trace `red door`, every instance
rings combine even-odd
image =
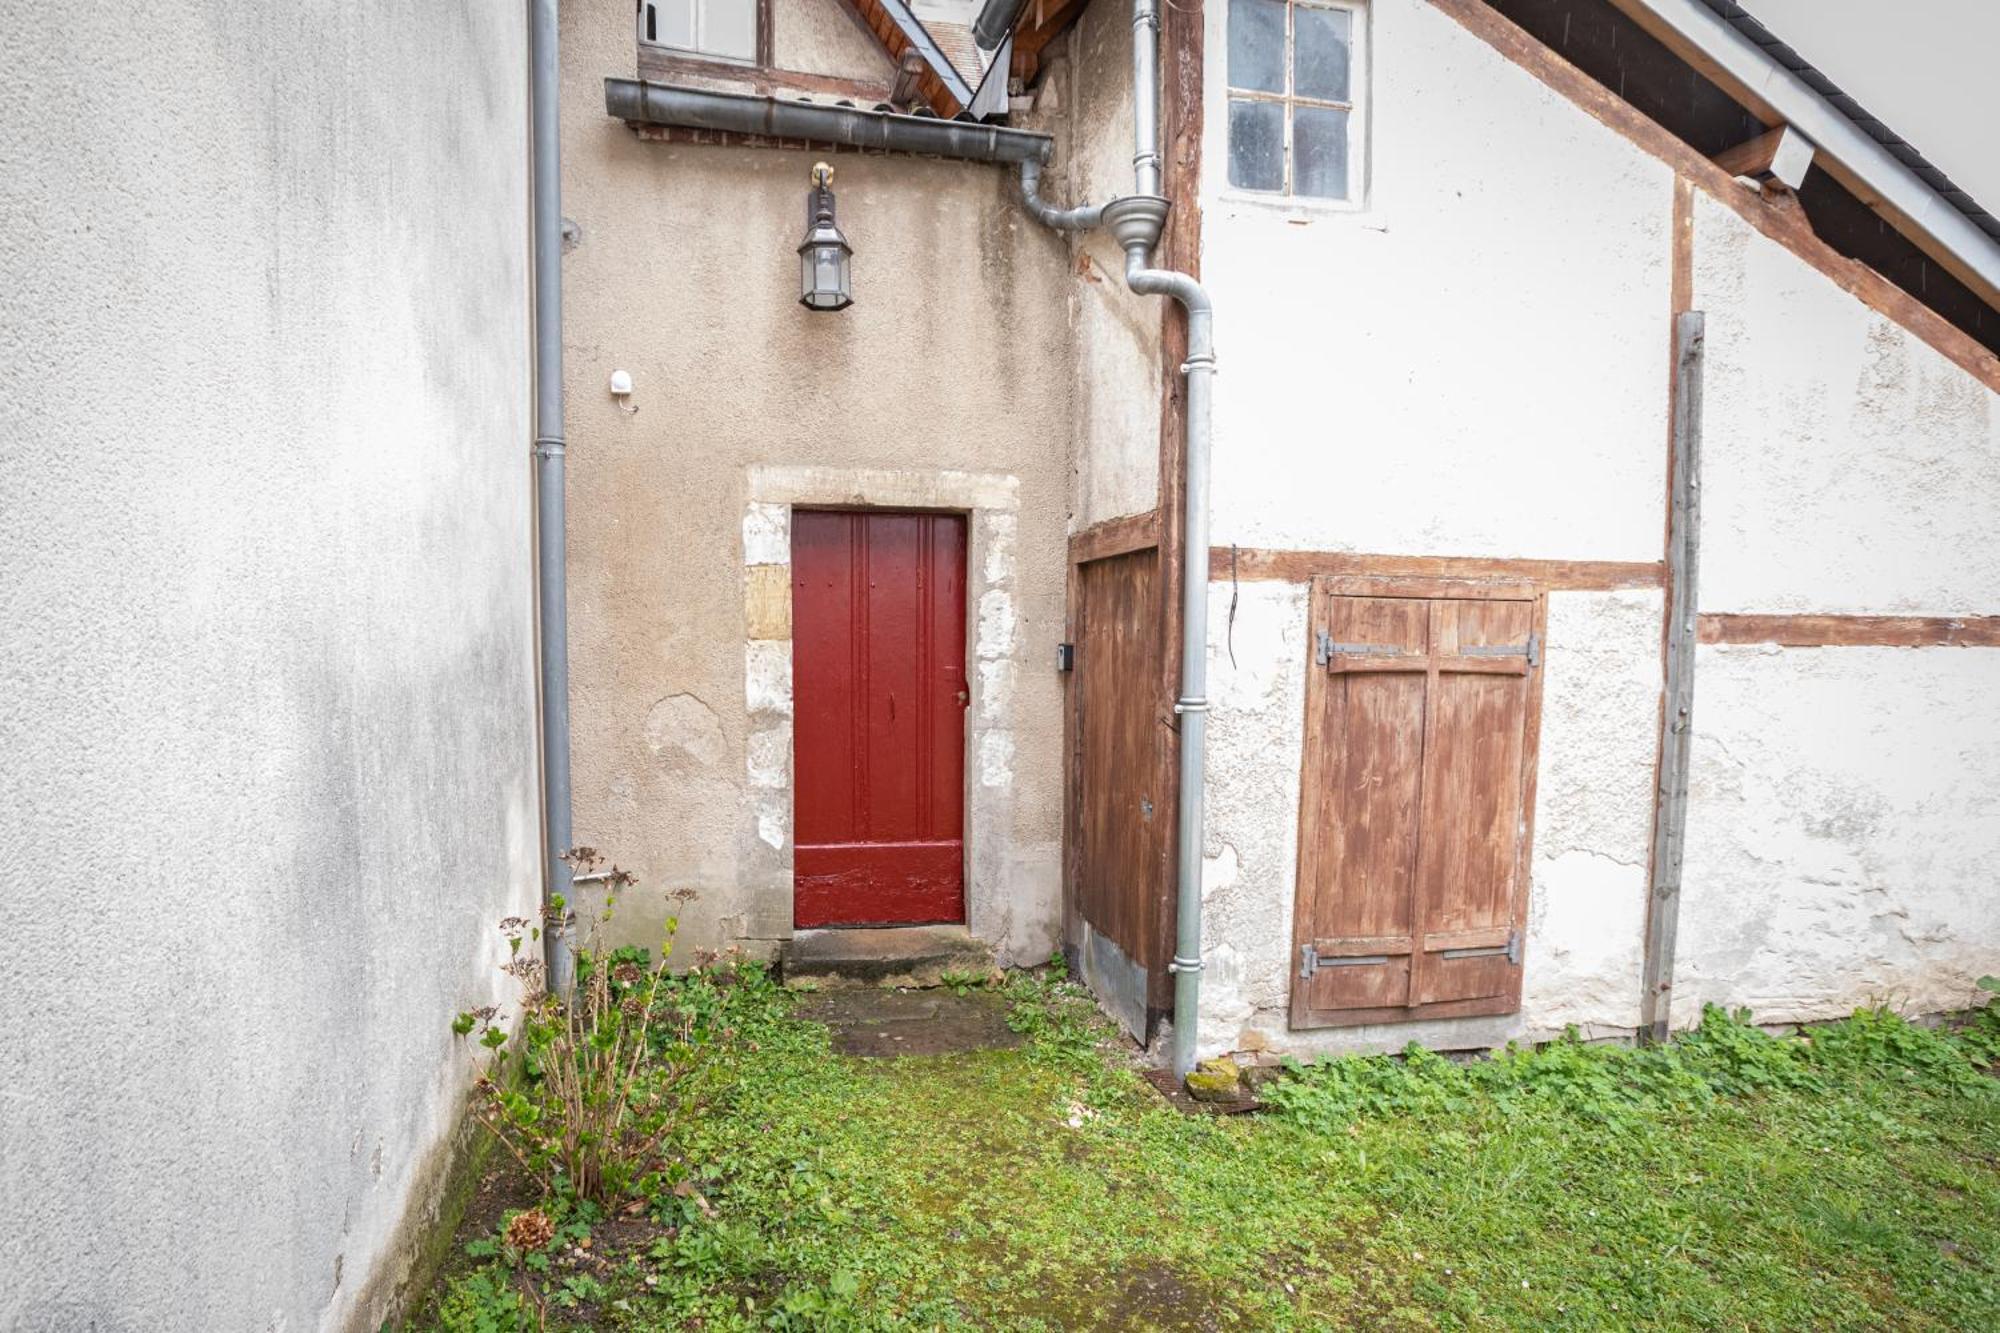
[[[962,516],[877,512],[799,512],[792,523],[795,744],[795,926],[801,927],[963,922],[963,800],[966,523]]]

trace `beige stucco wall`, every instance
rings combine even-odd
[[[565,263],[576,835],[637,874],[642,885],[622,913],[626,938],[649,940],[665,913],[664,892],[691,887],[701,895],[681,913],[686,945],[768,951],[790,932],[789,637],[752,636],[745,603],[749,567],[777,564],[786,539],[764,505],[789,506],[801,493],[752,485],[800,469],[875,480],[815,493],[819,500],[969,508],[941,474],[974,473],[1013,489],[1005,541],[974,548],[973,586],[1005,592],[1000,625],[967,652],[978,698],[967,714],[972,926],[1013,962],[1041,962],[1055,945],[1059,919],[1061,693],[1053,646],[1061,639],[1071,382],[1066,250],[1014,205],[1012,178],[997,167],[897,157],[834,156],[840,223],[854,245],[855,306],[832,316],[798,306],[796,255],[812,153],[648,142],[604,113],[602,79],[632,73],[634,41],[623,7],[564,7],[564,210],[582,229]],[[634,376],[629,409],[605,389],[614,369]],[[969,618],[976,634],[989,608],[982,603]]]
[[[1162,298],[1135,296],[1123,282],[1124,255],[1107,231],[1067,234],[1075,280],[1069,289],[1076,338],[1072,529],[1152,509],[1158,498]],[[1128,6],[1096,3],[1088,8],[1062,43],[1060,57],[1043,82],[1043,102],[1060,108],[1058,160],[1044,178],[1043,194],[1057,204],[1101,203],[1135,191],[1133,168],[1132,31]]]
[[[533,908],[538,891],[529,392],[526,45],[522,7],[401,1],[360,6],[106,6],[3,0],[8,72],[0,97],[0,805],[0,910],[8,924],[8,1011],[0,1057],[0,1329],[373,1329],[427,1207],[471,1069],[449,1016],[509,996],[497,919]]]

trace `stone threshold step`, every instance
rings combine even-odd
[[[997,973],[991,947],[973,938],[963,926],[916,926],[877,928],[829,928],[797,931],[779,950],[779,967],[786,986],[933,987],[958,979],[992,979]]]

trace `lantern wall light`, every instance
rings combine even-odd
[[[835,222],[835,200],[831,185],[833,170],[827,163],[815,163],[807,203],[808,228],[799,248],[802,286],[801,304],[814,311],[839,311],[853,304],[850,267],[852,249]]]

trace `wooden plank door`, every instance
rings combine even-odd
[[[1314,673],[1308,680],[1292,1023],[1304,1027],[1512,1012],[1519,1006],[1539,693],[1543,601],[1534,590],[1516,585],[1321,579],[1313,593]]]
[[[1145,1036],[1151,1013],[1165,1007],[1171,997],[1165,964],[1171,953],[1164,842],[1173,827],[1173,811],[1161,809],[1159,747],[1165,731],[1158,708],[1160,637],[1157,616],[1157,549],[1146,548],[1077,565],[1073,587],[1077,662],[1072,679],[1074,822],[1071,832],[1071,894],[1076,915],[1090,929],[1090,951],[1078,957],[1081,969],[1106,1007],[1136,1035]]]
[[[966,521],[957,514],[797,511],[792,526],[795,833],[795,927],[963,922],[963,869]]]

